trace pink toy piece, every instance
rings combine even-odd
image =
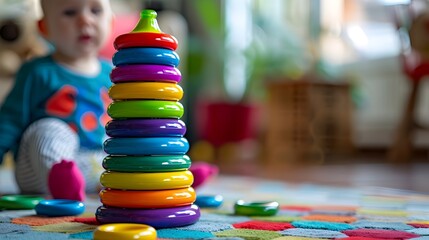
[[[191,171],[194,177],[194,181],[192,185],[193,188],[196,188],[202,185],[206,182],[211,178],[217,176],[219,171],[218,167],[212,164],[207,163],[203,162],[198,162],[196,163],[192,163],[192,164],[189,170]]]
[[[51,194],[54,199],[67,199],[71,200],[84,201],[85,197],[85,181],[83,175],[77,166],[73,161],[62,160],[62,161],[53,165],[49,173],[48,178],[48,184],[49,190]]]

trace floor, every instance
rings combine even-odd
[[[390,164],[385,161],[383,153],[364,153],[352,156],[337,158],[328,158],[322,163],[289,164],[285,163],[267,164],[262,161],[242,160],[233,161],[227,160],[215,162],[219,167],[221,176],[228,176],[235,175],[250,176],[293,183],[307,183],[340,186],[361,187],[380,187],[401,189],[429,193],[429,161],[423,152],[415,161],[405,164]],[[18,190],[11,170],[12,168],[11,164],[7,164],[0,167],[0,193],[16,193]]]
[[[261,161],[255,162],[247,161],[221,161],[217,163],[222,174],[231,175],[237,174],[242,175],[253,176],[296,183],[313,183],[340,186],[363,187],[369,186],[401,189],[427,193],[429,193],[429,158],[426,151],[419,152],[412,162],[396,164],[389,163],[386,159],[384,151],[377,151],[375,152],[362,152],[358,154],[347,156],[327,158],[321,163],[280,163],[268,164]]]

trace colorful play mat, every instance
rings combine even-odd
[[[368,239],[429,239],[429,195],[394,189],[370,187],[362,188],[353,188],[326,186],[307,184],[290,184],[278,181],[271,181],[247,177],[219,176],[197,190],[197,196],[207,196],[220,195],[224,198],[221,206],[201,207],[201,219],[195,224],[183,227],[156,229],[158,239],[298,239]],[[38,217],[33,210],[0,211],[0,239],[29,239],[33,240],[68,239],[93,239],[94,231],[98,225],[94,216],[94,210],[101,205],[97,196],[90,196],[86,202],[86,211],[81,215],[70,217]],[[236,215],[235,206],[238,200],[255,203],[278,202],[280,207],[275,214],[270,216],[252,216]]]

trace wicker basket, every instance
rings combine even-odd
[[[352,139],[352,105],[350,95],[350,88],[348,84],[344,83],[333,83],[310,81],[279,81],[268,84],[268,107],[266,148],[267,152],[268,160],[272,162],[291,162],[299,160],[323,161],[327,155],[350,153],[354,150]]]

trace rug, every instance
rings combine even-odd
[[[395,189],[370,187],[364,188],[351,188],[305,184],[292,184],[249,177],[227,176],[220,176],[197,190],[197,195],[223,195],[224,201],[219,208],[202,208],[201,218],[197,223],[185,227],[157,229],[158,239],[275,239],[279,240],[350,239],[360,240],[383,239],[429,239],[429,195]],[[33,240],[68,239],[92,239],[94,230],[97,226],[94,216],[95,209],[101,204],[96,196],[91,197],[86,201],[87,211],[83,215],[75,217],[64,217],[50,218],[36,216],[34,210],[6,211],[0,211],[0,239],[29,239]],[[234,204],[238,199],[252,202],[275,201],[280,202],[280,210],[275,216],[261,217],[251,217],[234,215]]]

